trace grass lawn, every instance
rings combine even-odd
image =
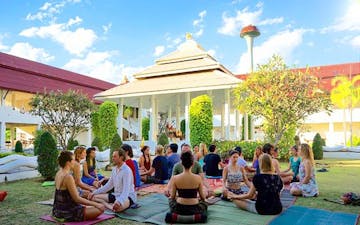
[[[316,198],[298,198],[295,204],[309,207],[320,208],[335,211],[339,211],[360,214],[360,206],[346,206],[324,201],[323,198],[329,198],[336,199],[345,192],[359,192],[360,182],[360,160],[341,160],[329,159],[317,161],[317,168],[326,167],[329,171],[316,174],[320,192],[320,196]],[[53,197],[54,187],[41,187],[42,179],[40,178],[26,180],[6,183],[7,184],[0,184],[0,190],[8,190],[8,195],[4,202],[0,202],[0,224],[45,224],[38,218],[42,215],[51,213],[51,207],[38,204],[35,202],[47,200]],[[130,225],[143,224],[117,218],[116,218],[111,220],[100,223],[103,224],[126,224]],[[282,163],[282,169],[286,167],[285,163]]]

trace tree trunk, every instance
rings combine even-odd
[[[344,107],[343,112],[343,125],[344,139],[344,146],[346,146],[346,141],[347,137],[346,132],[346,112]]]
[[[352,110],[353,112],[352,107],[349,108],[350,118],[350,147],[354,146],[353,145],[353,140],[351,139],[353,139],[352,135],[353,137],[352,132]]]

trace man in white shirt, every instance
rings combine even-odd
[[[134,188],[133,175],[131,169],[126,165],[125,160],[125,152],[121,149],[113,151],[112,159],[114,166],[110,178],[106,184],[100,188],[89,194],[89,199],[104,204],[106,208],[107,208],[116,212],[120,212],[125,210],[129,207],[136,202],[136,194]],[[112,189],[113,187],[115,192],[111,193],[106,193]]]

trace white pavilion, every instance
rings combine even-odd
[[[240,139],[241,131],[240,126],[241,116],[238,110],[233,107],[231,90],[238,85],[242,81],[234,76],[231,72],[205,51],[197,42],[192,39],[188,34],[185,42],[178,46],[177,50],[156,60],[155,64],[138,73],[133,75],[134,81],[123,83],[115,87],[95,95],[95,99],[105,101],[112,101],[118,104],[119,113],[117,126],[120,137],[123,137],[123,129],[129,130],[136,135],[136,139],[139,143],[142,138],[142,123],[143,111],[147,109],[150,113],[150,129],[148,145],[153,146],[156,142],[158,133],[159,113],[167,114],[168,121],[174,121],[176,129],[180,129],[180,123],[181,119],[185,119],[186,130],[185,135],[185,142],[190,144],[189,125],[189,107],[192,98],[205,94],[209,95],[213,101],[213,115],[220,116],[221,124],[219,134],[221,139],[230,140]],[[124,105],[133,107],[139,109],[136,117],[129,120],[122,118]],[[130,123],[137,125],[133,126],[129,126]],[[232,121],[233,127],[229,122]],[[135,143],[133,146],[137,147]]]

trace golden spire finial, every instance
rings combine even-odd
[[[186,34],[186,40],[191,40],[192,38],[192,34],[188,32]]]

